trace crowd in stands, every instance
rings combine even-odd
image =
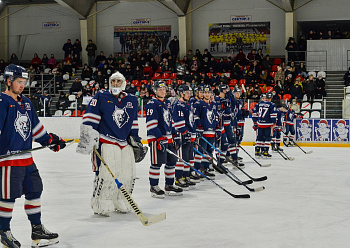
[[[127,55],[120,52],[106,57],[102,50],[97,56],[93,56],[97,49],[96,45],[90,40],[86,48],[89,58],[89,63],[82,65],[80,55],[82,49],[79,39],[73,45],[68,38],[62,49],[66,55],[64,61],[57,61],[52,53],[49,59],[44,53],[42,59],[35,53],[28,69],[30,74],[42,74],[46,69],[49,75],[54,73],[56,77],[56,93],[63,88],[65,81],[61,75],[69,75],[70,78],[74,78],[74,72],[78,69],[82,70],[80,78],[77,76],[68,94],[75,94],[78,101],[78,105],[82,111],[84,107],[81,103],[84,96],[94,96],[100,89],[107,89],[109,76],[116,71],[121,72],[127,80],[126,92],[137,95],[144,104],[151,98],[153,93],[151,89],[152,81],[158,79],[165,80],[169,86],[168,97],[174,97],[179,85],[186,84],[193,89],[200,84],[209,84],[214,89],[214,93],[218,94],[218,85],[227,84],[230,88],[237,87],[241,91],[244,98],[258,101],[261,94],[270,91],[274,94],[274,101],[284,99],[301,102],[305,93],[309,101],[326,96],[325,85],[325,79],[321,73],[318,77],[314,74],[309,75],[303,62],[297,63],[293,61],[284,62],[280,59],[271,59],[268,54],[263,55],[260,48],[257,52],[254,48],[247,56],[241,49],[236,53],[232,50],[227,57],[216,58],[206,49],[202,52],[198,49],[193,53],[190,49],[182,59],[178,58],[178,49],[172,50],[165,49],[162,53],[152,54],[149,48],[142,50],[132,51]],[[66,99],[55,107],[66,109]],[[10,62],[16,63],[17,56],[12,53]],[[5,62],[0,60],[0,71],[5,67]],[[290,39],[291,44],[295,39]],[[174,40],[178,41],[175,35]]]

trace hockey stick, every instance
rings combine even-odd
[[[241,194],[239,195],[233,194],[224,188],[213,180],[196,169],[195,169],[193,165],[191,165],[181,158],[176,154],[168,149],[165,150],[170,154],[171,154],[180,160],[185,164],[189,166],[195,171],[200,174],[202,175],[208,180],[214,184],[225,192],[231,196],[235,198],[250,198],[250,195],[248,194]]]
[[[2,159],[17,155],[25,153],[27,153],[40,150],[46,148],[51,148],[55,146],[57,144],[49,144],[51,145],[42,146],[30,149],[17,152],[16,153],[8,154],[0,156],[0,159]],[[66,145],[67,143],[74,144],[71,142],[74,142],[74,139],[72,139],[65,141]],[[67,144],[66,148],[68,146]]]
[[[217,165],[215,166],[220,166],[225,172],[225,174],[230,173],[232,176],[233,174],[233,173],[227,169],[227,168],[222,165],[218,163],[217,159],[214,158],[214,156],[210,155],[209,152],[204,149],[203,148],[197,141],[196,143],[198,146],[199,147],[214,161],[216,161]],[[242,183],[247,184],[252,184],[253,182],[252,180],[248,180],[243,182],[240,180],[238,181],[231,178],[231,179],[237,183],[237,184],[242,185]],[[193,148],[197,153],[204,157],[206,156],[200,152],[200,151],[195,148]],[[242,182],[239,182],[240,181]]]
[[[262,164],[264,165],[261,164],[254,158],[240,145],[237,146],[242,149],[249,157],[261,167],[269,167],[272,165],[270,164]]]
[[[238,184],[238,185],[242,185],[250,191],[252,192],[256,192],[264,190],[265,188],[264,186],[257,188],[251,188],[249,187],[243,182],[235,175],[227,169],[226,168],[224,169],[232,175],[231,177],[229,174],[224,174],[226,175],[232,180]],[[205,157],[205,155],[200,152],[196,149],[194,148],[195,151],[202,156]],[[215,158],[211,156],[214,161]],[[210,156],[208,152],[207,154]]]
[[[283,154],[283,155],[286,159],[291,161],[295,160],[295,158],[287,155],[284,151],[280,150],[276,150],[281,154]]]
[[[292,139],[293,144],[297,146],[298,148],[304,152],[304,154],[310,154],[314,151],[311,150],[307,152],[305,151]],[[287,134],[282,130],[282,131],[287,137]]]
[[[238,168],[241,172],[254,181],[262,181],[267,180],[267,176],[259,177],[261,178],[256,178],[252,177],[242,169],[234,163],[234,162],[230,157],[225,155],[219,150],[214,146],[207,140],[203,137],[201,137],[204,141],[217,151],[219,153],[226,158],[226,160],[233,164],[236,168]]]
[[[164,212],[160,214],[150,217],[146,217],[136,203],[132,197],[128,192],[124,186],[114,175],[108,166],[95,147],[94,146],[94,151],[104,165],[115,181],[119,190],[120,190],[127,201],[132,208],[136,215],[144,226],[148,226],[162,221],[166,219],[166,213]]]

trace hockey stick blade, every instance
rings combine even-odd
[[[249,194],[233,194],[225,189],[224,190],[225,192],[231,196],[235,198],[242,198],[245,199],[243,198],[247,199],[251,197],[250,196]]]
[[[263,181],[267,180],[267,176],[265,176],[258,178],[254,178],[253,181]]]
[[[306,154],[310,154],[314,152],[311,150],[305,153]]]
[[[166,214],[164,211],[163,213],[153,216],[147,218],[146,216],[146,219],[148,219],[141,223],[145,226],[147,226],[158,223],[166,219]]]
[[[272,165],[270,164],[262,164],[259,166],[264,167],[270,167]]]
[[[253,182],[253,180],[246,180],[248,181],[244,181],[240,184],[244,183],[242,184],[252,184]]]

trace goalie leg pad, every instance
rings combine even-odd
[[[105,216],[109,216],[109,214],[107,213],[114,211],[113,198],[113,194],[117,189],[116,185],[113,179],[105,167],[103,166],[104,167],[100,167],[100,169],[99,173],[95,178],[94,183],[94,187],[93,196],[91,200],[91,206],[94,212],[94,213],[99,214]]]
[[[118,146],[109,144],[102,144],[102,156],[106,162],[112,172],[119,181],[123,184],[127,191],[131,194],[133,190],[136,176],[136,169],[133,150],[131,146],[127,146],[122,149]],[[114,206],[114,210],[125,213],[131,211],[131,207],[120,191],[116,188],[113,192],[112,200]],[[109,174],[109,178],[113,179]]]

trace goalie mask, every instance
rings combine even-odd
[[[121,92],[125,90],[126,84],[126,80],[124,76],[119,72],[115,72],[117,73],[112,74],[109,79],[109,88],[111,92],[113,95],[117,95]],[[118,83],[117,82],[118,80],[122,81],[122,82],[121,86],[117,86]]]

